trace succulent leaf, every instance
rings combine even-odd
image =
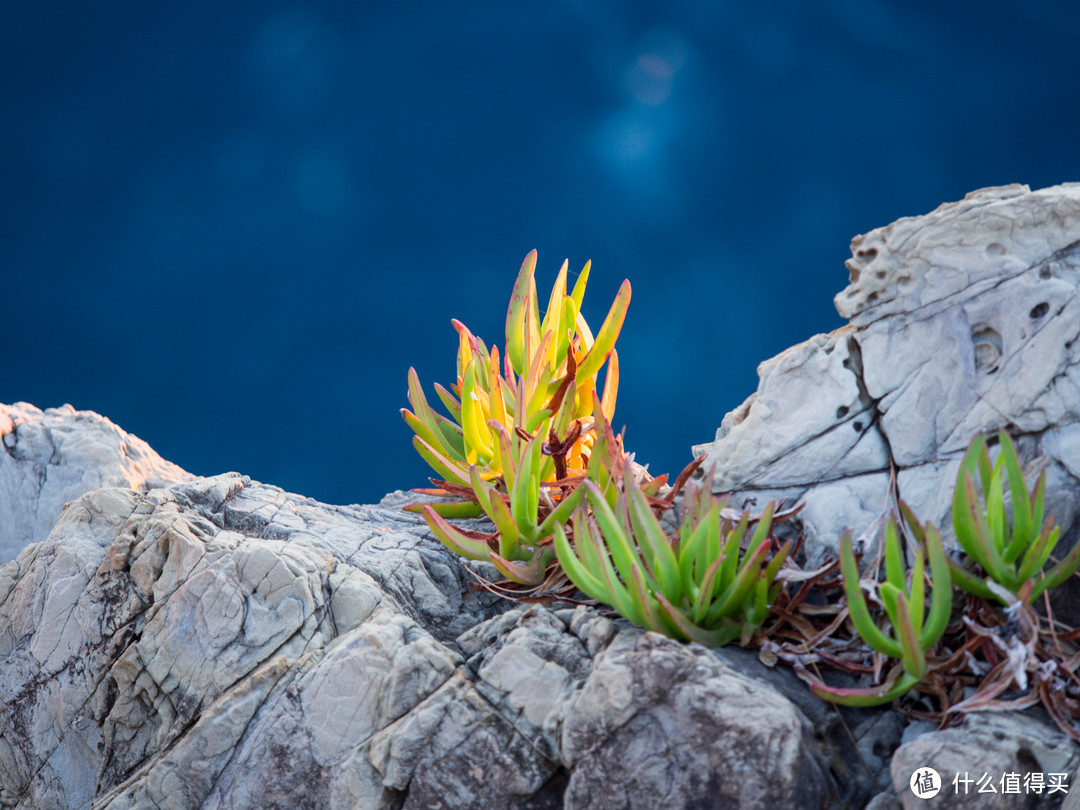
[[[413,442],[414,446],[423,459],[447,481],[468,485],[468,475],[461,466],[442,455],[441,453],[418,436],[413,436]]]
[[[513,289],[507,315],[506,328],[506,344],[507,356],[514,371],[521,376],[528,367],[526,356],[526,313],[529,308],[529,293],[538,254],[535,249],[528,254],[523,262]]]
[[[466,533],[458,529],[449,523],[427,504],[422,511],[424,519],[434,535],[445,545],[460,556],[475,560],[488,560],[490,551],[486,540],[480,539],[473,534]]]
[[[894,659],[900,659],[902,654],[900,645],[896,640],[886,636],[873,620],[861,589],[858,565],[854,556],[851,532],[847,531],[841,538],[839,549],[840,562],[844,589],[850,618],[862,639],[874,649]]]
[[[927,651],[938,641],[943,634],[949,621],[952,607],[952,579],[948,562],[940,534],[932,524],[926,524],[924,545],[929,563],[932,589],[931,604],[920,632],[920,642]]]
[[[591,377],[597,373],[612,349],[621,329],[631,297],[631,289],[629,281],[624,281],[591,347],[579,368],[579,376],[586,377]]]
[[[919,683],[919,678],[901,671],[894,682],[887,681],[882,686],[869,688],[843,688],[833,687],[823,684],[811,684],[810,689],[817,697],[831,702],[854,707],[871,707],[891,702],[904,695]]]

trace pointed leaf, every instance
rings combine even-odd
[[[566,534],[561,524],[556,524],[553,543],[559,563],[570,580],[577,588],[590,597],[599,601],[610,604],[610,598],[601,579],[586,567],[571,548]],[[576,542],[583,542],[582,535],[575,533]]]
[[[925,557],[922,547],[919,547],[916,552],[911,574],[911,582],[907,596],[912,625],[916,636],[921,637],[925,608]]]
[[[926,665],[925,654],[919,642],[918,636],[911,619],[911,614],[908,602],[904,594],[900,593],[897,598],[897,612],[895,629],[899,639],[902,655],[902,662],[907,673],[921,679],[926,674]]]
[[[974,527],[974,538],[980,557],[979,561],[994,580],[1010,588],[1014,587],[1001,559],[1000,551],[991,537],[990,528],[985,515],[982,510],[973,506],[964,519],[970,518],[970,522]],[[966,498],[971,505],[976,503],[974,487],[970,474],[965,474],[965,482]]]
[[[609,422],[613,417],[617,398],[619,379],[619,369],[618,352],[612,347],[609,357],[609,361],[605,376],[605,381],[603,393],[601,400],[601,409],[605,417]]]
[[[435,502],[431,503],[425,502],[410,504],[401,508],[405,511],[420,513],[425,506],[430,508],[442,517],[454,519],[466,519],[478,517],[484,513],[482,508],[479,504],[467,501],[459,502]]]
[[[718,590],[717,585],[718,573],[725,559],[721,557],[716,559],[705,569],[697,595],[692,605],[690,617],[694,623],[701,625],[705,623],[713,605],[713,596]]]
[[[1007,530],[1004,503],[1004,469],[997,465],[991,478],[990,489],[984,493],[986,506],[986,520],[989,531],[989,537],[999,555],[1003,556],[1006,549]],[[1005,565],[1002,558],[1003,570]]]
[[[460,425],[461,419],[461,409],[460,402],[454,397],[452,393],[439,383],[435,383],[434,387],[440,399],[453,419]]]
[[[563,309],[563,301],[566,291],[566,280],[568,268],[568,261],[564,260],[552,289],[544,316],[539,328],[541,333],[550,332],[556,336],[562,335],[563,330],[561,320]],[[549,349],[549,364],[552,372],[556,371],[558,367],[555,349],[559,342],[557,338]]]
[[[671,634],[660,617],[659,612],[654,606],[654,598],[645,582],[641,568],[636,563],[631,567],[630,576],[628,582],[629,590],[638,618],[638,622],[643,628],[666,634]]]
[[[462,428],[439,414],[435,414],[436,423],[444,440],[444,446],[449,449],[453,458],[465,461],[464,437]]]
[[[1080,565],[1080,541],[1077,541],[1067,555],[1058,563],[1045,573],[1043,577],[1035,582],[1028,603],[1030,603],[1048,588],[1053,588],[1062,584],[1075,573]],[[1055,545],[1060,534],[1060,528],[1055,528],[1052,533],[1054,546]]]
[[[462,384],[462,412],[466,454],[466,460],[470,463],[480,463],[486,466],[494,457],[493,440],[482,409],[476,383],[476,363],[470,362],[466,367]]]
[[[1000,459],[1004,462],[1005,471],[1008,477],[1012,503],[1013,519],[1013,527],[1012,534],[1016,547],[1009,549],[1004,561],[1011,564],[1032,540],[1035,526],[1032,522],[1031,504],[1027,496],[1026,484],[1015,446],[1007,432],[1003,430],[999,434],[1001,449]]]
[[[930,608],[920,633],[920,641],[924,649],[929,650],[942,636],[950,620],[952,605],[952,579],[948,562],[940,534],[933,524],[927,523],[925,529],[925,547],[930,569],[932,591]]]
[[[632,565],[640,562],[633,545],[627,537],[618,519],[601,491],[591,482],[587,481],[583,484],[587,489],[587,496],[593,510],[593,516],[600,530],[605,545],[608,549],[620,575],[625,579],[629,575]]]
[[[570,297],[574,301],[577,311],[581,310],[585,288],[591,271],[591,260],[585,262],[585,264],[577,279]]]
[[[507,314],[506,329],[506,351],[512,367],[519,375],[524,373],[528,366],[526,354],[526,313],[529,308],[529,293],[536,265],[537,253],[534,249],[526,256],[514,285]]]
[[[430,446],[439,448],[441,452],[455,460],[462,463],[465,459],[456,452],[456,448],[449,446],[441,431],[436,427],[436,432],[432,432],[428,425],[423,422],[407,409],[403,407],[400,412],[404,420],[413,431],[416,437],[422,440]]]
[[[424,518],[432,532],[442,543],[456,553],[467,558],[477,560],[487,560],[489,556],[489,547],[486,541],[477,539],[466,534],[450,524],[429,506],[425,506],[422,512]]]
[[[533,470],[535,463],[535,457],[539,450],[537,439],[533,438],[526,444],[514,484],[510,494],[510,510],[525,542],[534,542],[535,538],[537,514],[535,509],[531,508],[532,500],[531,495],[533,490],[538,490],[540,482],[534,478]]]
[[[408,374],[408,399],[414,410],[413,414],[417,420],[426,427],[430,436],[421,437],[433,447],[435,447],[445,454],[449,455],[449,448],[443,447],[442,435],[435,418],[436,414],[429,405],[425,396],[417,374],[414,368],[410,367]],[[407,416],[405,421],[409,421]],[[410,422],[410,427],[414,426]]]
[[[418,436],[413,436],[413,442],[414,446],[423,459],[438,473],[446,480],[455,483],[468,485],[468,479],[466,471],[459,465],[449,459]]]
[[[631,477],[625,480],[625,495],[630,521],[636,538],[643,551],[647,549],[649,559],[646,567],[655,575],[663,593],[676,603],[680,602],[682,597],[682,582],[679,573],[678,561],[665,533],[653,513],[644,494]]]
[[[500,369],[498,348],[493,345],[490,355],[488,371],[488,387],[490,410],[491,417],[504,425],[511,424],[506,411],[504,396],[504,390],[499,373]]]
[[[734,580],[713,604],[710,608],[706,618],[706,624],[711,624],[722,616],[731,616],[741,609],[761,573],[769,549],[767,545],[762,545],[752,554],[744,557]]]
[[[601,327],[578,372],[580,378],[586,378],[594,376],[603,364],[614,345],[622,326],[631,297],[631,288],[628,280],[624,280],[604,322]]]
[[[905,569],[896,523],[891,514],[886,524],[885,551],[885,559],[886,581],[890,583],[898,590],[903,590],[906,586],[904,573]]]
[[[1038,476],[1032,491],[1031,504],[1031,518],[1032,532],[1037,531],[1039,527],[1043,526],[1045,487],[1045,471],[1041,471]]]
[[[554,362],[551,370],[557,371],[571,354],[570,348],[575,330],[575,324],[577,316],[577,308],[572,299],[564,298],[562,305],[562,313],[560,319],[560,329],[552,333],[557,337],[553,347],[553,354]]]
[[[947,561],[950,571],[951,582],[966,592],[990,602],[1000,602],[1007,605],[1007,601],[988,587],[985,580],[981,579],[949,557]]]
[[[871,615],[861,589],[858,567],[853,551],[851,534],[850,530],[843,534],[840,541],[839,553],[843,584],[849,615],[856,629],[863,640],[874,649],[896,659],[900,659],[902,654],[900,644],[894,639],[887,636],[878,628]]]

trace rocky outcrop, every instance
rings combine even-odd
[[[141,493],[129,488],[99,488],[67,506],[46,540],[27,546],[0,574],[0,804],[23,808],[200,808],[295,807],[390,808],[695,807],[716,799],[734,807],[815,807],[863,800],[879,785],[870,777],[847,772],[855,749],[831,714],[804,711],[783,692],[809,697],[790,673],[770,673],[781,689],[761,677],[764,667],[729,654],[681,644],[603,616],[592,608],[518,607],[470,588],[471,575],[461,561],[430,537],[423,522],[396,508],[400,500],[369,507],[329,507],[229,473]]]
[[[107,419],[93,412],[76,410],[69,405],[43,411],[27,403],[0,404],[0,507],[0,562],[8,562],[29,542],[45,539],[65,504],[92,490],[106,486],[127,487],[141,492],[194,478],[178,466],[162,459],[146,442],[124,431]]]
[[[1033,192],[1021,185],[983,189],[925,215],[903,219],[853,239],[849,286],[836,297],[837,309],[851,324],[827,335],[818,335],[759,365],[759,390],[725,417],[713,443],[695,448],[716,471],[715,491],[737,493],[736,504],[782,498],[807,504],[794,530],[804,530],[812,558],[835,552],[838,536],[848,527],[874,540],[876,522],[886,508],[892,471],[900,497],[948,533],[951,496],[960,457],[974,433],[1008,428],[1029,468],[1047,467],[1047,508],[1066,529],[1062,549],[1074,542],[1080,470],[1080,185],[1074,182]]]

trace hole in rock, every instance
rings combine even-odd
[[[840,419],[847,415],[849,411],[848,406],[839,406],[836,411],[836,418]]]
[[[1042,302],[1035,306],[1029,313],[1029,318],[1032,320],[1037,320],[1046,315],[1049,309],[1049,306],[1047,302]]]
[[[861,432],[862,428],[862,424],[861,421],[856,421],[854,422],[853,423],[853,427],[856,433],[857,432]]]
[[[1006,251],[1004,246],[1001,243],[993,242],[986,246],[985,251],[988,256],[995,257],[1003,255]]]
[[[876,278],[880,280],[884,280],[888,273],[884,270],[879,270],[875,272]]]
[[[867,303],[872,304],[877,301],[878,297],[878,292],[871,292],[867,297]]]
[[[990,374],[997,370],[1002,353],[1002,340],[1000,334],[990,326],[983,324],[976,324],[972,330],[972,337],[975,369],[977,373]]]
[[[1040,279],[1050,279],[1052,275],[1051,270],[1047,267],[1043,266],[1039,271],[1039,275]]]

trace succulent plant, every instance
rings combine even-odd
[[[1061,584],[1080,567],[1080,543],[1076,544],[1066,557],[1048,570],[1043,570],[1062,532],[1051,517],[1043,523],[1045,487],[1045,473],[1041,472],[1029,494],[1015,447],[1007,432],[999,431],[1000,453],[992,467],[985,437],[981,433],[972,440],[960,465],[953,501],[952,518],[957,541],[964,553],[981,567],[986,576],[981,577],[951,560],[953,579],[960,588],[976,596],[1008,605],[1016,600],[1029,604],[1047,589]],[[1011,521],[1006,509],[1004,490],[1007,478],[1011,497]]]
[[[501,447],[503,466],[503,486],[483,480],[475,463],[469,467],[471,491],[482,510],[496,526],[496,533],[486,534],[463,530],[452,525],[429,504],[422,506],[423,516],[436,537],[452,550],[466,558],[489,561],[508,579],[519,584],[536,585],[543,581],[546,569],[554,556],[550,543],[545,545],[540,542],[552,535],[553,527],[569,520],[585,492],[578,486],[564,489],[544,487],[541,477],[544,458],[539,437],[511,436],[502,425],[495,428]],[[540,508],[543,500],[546,514],[541,519]],[[554,502],[551,492],[557,493],[559,500]]]
[[[537,436],[555,451],[541,454],[538,478],[546,483],[584,472],[594,438],[594,398],[599,370],[609,359],[600,406],[608,421],[613,417],[619,380],[618,359],[614,346],[624,320],[631,294],[629,282],[624,281],[596,337],[579,311],[591,267],[587,262],[569,296],[565,293],[568,262],[564,262],[554,285],[542,322],[539,315],[534,275],[536,251],[526,256],[514,286],[506,319],[506,354],[501,364],[497,346],[490,350],[459,321],[452,321],[458,333],[457,382],[450,390],[436,384],[435,389],[451,417],[450,420],[431,409],[414,368],[409,370],[409,399],[414,410],[402,409],[402,416],[414,432],[414,447],[444,481],[459,488],[454,494],[444,486],[420,491],[439,495],[462,494],[460,487],[472,488],[471,464],[476,466],[481,480],[491,481],[503,475],[507,465],[521,462],[504,460],[500,429],[512,436]],[[477,516],[482,509],[479,494],[469,503],[442,503],[431,507],[446,517]],[[416,503],[409,508],[419,512],[422,505]]]
[[[565,293],[568,263],[564,262],[553,288],[544,318],[540,321],[534,277],[536,252],[527,255],[515,283],[506,319],[506,354],[501,364],[497,346],[489,349],[460,322],[452,321],[458,335],[457,382],[450,391],[436,384],[436,390],[451,418],[440,415],[429,405],[414,369],[409,369],[409,398],[414,410],[402,409],[403,416],[414,432],[414,447],[443,480],[432,479],[435,488],[415,492],[461,498],[457,501],[413,504],[405,508],[422,513],[433,532],[448,547],[465,557],[492,562],[506,578],[518,584],[538,585],[554,555],[550,542],[553,524],[567,521],[585,493],[576,489],[590,467],[597,483],[610,477],[607,454],[590,464],[601,424],[609,434],[618,386],[618,362],[614,344],[624,320],[630,297],[630,285],[625,280],[603,324],[595,337],[579,312],[591,265],[587,263],[569,296]],[[492,534],[463,530],[451,525],[446,518],[475,517],[485,513],[497,529]],[[602,396],[596,393],[598,371],[610,357]]]
[[[437,538],[457,553],[468,558],[491,562],[504,577],[517,584],[535,586],[544,582],[548,566],[556,558],[551,539],[556,528],[566,524],[586,493],[582,485],[585,480],[607,501],[614,502],[624,486],[623,477],[630,464],[623,451],[621,437],[614,434],[597,401],[595,405],[597,415],[596,436],[585,474],[549,482],[541,480],[543,454],[559,451],[539,442],[539,436],[529,437],[522,433],[512,435],[500,425],[495,425],[504,459],[509,459],[502,476],[494,482],[484,482],[476,465],[470,465],[470,496],[476,497],[483,511],[496,526],[491,534],[461,529],[453,525],[430,504],[422,504],[422,514]],[[660,504],[670,505],[675,493],[657,499],[657,493],[666,481],[666,476],[653,478],[641,469],[635,472],[642,492]],[[461,491],[458,486],[446,484],[454,492]]]
[[[853,549],[851,531],[845,532],[840,541],[839,558],[849,617],[861,639],[874,650],[900,662],[880,686],[868,688],[838,688],[820,684],[810,684],[814,694],[829,701],[856,706],[870,706],[892,701],[906,693],[927,675],[926,655],[942,636],[951,617],[952,589],[948,562],[938,530],[931,524],[921,524],[910,510],[902,503],[905,521],[918,543],[909,577],[906,572],[896,518],[891,515],[886,523],[884,552],[885,560],[885,581],[877,583],[877,565],[870,572],[870,586],[876,590],[892,629],[891,633],[884,631],[875,621],[863,593],[863,583]],[[929,611],[925,609],[926,595],[925,567],[928,558],[930,569],[931,594]]]
[[[715,499],[704,485],[685,498],[685,515],[676,543],[665,534],[647,495],[629,474],[613,506],[595,481],[586,481],[588,510],[579,507],[572,519],[574,548],[562,526],[555,526],[555,547],[558,559],[570,580],[584,593],[613,607],[620,615],[644,627],[676,638],[716,646],[738,639],[745,644],[765,620],[779,585],[774,581],[791,548],[788,541],[774,555],[769,533],[775,505],[770,503],[758,521],[756,530],[748,537],[749,515],[744,513],[736,523],[724,516],[727,499]]]

